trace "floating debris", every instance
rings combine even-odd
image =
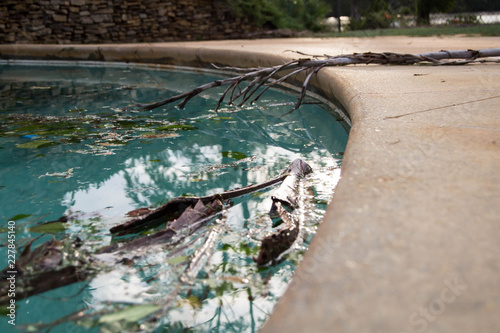
[[[49,147],[57,145],[61,144],[60,143],[41,139],[43,140],[38,140],[24,143],[16,145],[16,148],[31,149],[37,149]]]
[[[71,168],[64,172],[57,172],[51,173],[47,172],[46,174],[39,176],[39,178],[46,177],[56,177],[69,178],[73,176],[73,174],[74,168]]]
[[[149,139],[154,138],[172,138],[177,137],[180,135],[176,133],[159,133],[149,132],[151,133],[147,133],[141,134],[141,138],[145,138]]]

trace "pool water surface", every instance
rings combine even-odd
[[[224,88],[208,91],[192,99],[185,109],[167,106],[151,111],[121,110],[132,102],[151,102],[180,93],[221,77],[211,73],[200,73],[184,69],[168,70],[130,65],[93,65],[43,64],[0,64],[0,188],[1,246],[2,258],[7,258],[8,221],[15,221],[16,248],[20,252],[30,241],[32,249],[54,238],[64,244],[80,244],[61,261],[68,264],[76,258],[89,257],[105,246],[129,239],[113,237],[109,229],[131,218],[126,213],[141,208],[156,208],[173,198],[181,196],[206,196],[276,178],[296,157],[312,166],[313,173],[306,178],[309,202],[301,207],[301,234],[290,252],[274,265],[259,268],[253,261],[265,236],[277,230],[268,214],[277,185],[233,200],[218,218],[176,244],[142,249],[117,260],[105,255],[96,255],[97,269],[89,279],[16,301],[16,325],[34,330],[51,329],[58,332],[99,331],[220,331],[253,332],[260,328],[285,290],[320,222],[340,176],[340,166],[349,131],[334,113],[316,100],[291,113],[296,97],[293,93],[275,89],[268,92],[253,106],[223,106],[219,112],[213,111]],[[14,331],[5,318],[0,324],[0,332]],[[64,215],[67,221],[46,225],[46,221],[56,221]],[[194,271],[192,260],[195,256],[199,261]],[[154,231],[144,231],[139,237]]]

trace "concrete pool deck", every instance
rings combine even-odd
[[[316,84],[329,99],[335,97],[349,114],[352,126],[342,168],[342,176],[324,219],[289,288],[261,332],[499,332],[500,326],[500,64],[475,64],[464,66],[357,66],[326,68],[319,73]],[[284,50],[333,55],[364,51],[420,53],[450,49],[474,49],[500,47],[500,37],[391,37],[324,39],[281,39],[112,45],[0,45],[0,58],[58,59],[151,62],[196,66],[206,66],[211,63],[245,67],[274,65],[299,56]]]

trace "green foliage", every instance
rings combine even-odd
[[[390,27],[393,21],[394,16],[391,7],[383,0],[374,0],[371,6],[367,12],[359,19],[351,19],[349,26],[350,30],[382,29]]]
[[[179,264],[177,263],[182,263],[189,259],[189,256],[177,256],[168,260],[167,263],[171,264],[172,265]]]
[[[30,232],[41,233],[47,233],[54,234],[62,232],[66,230],[66,224],[61,222],[55,222],[51,223],[48,223],[34,226],[29,228]]]
[[[159,310],[160,306],[153,304],[143,304],[141,305],[133,305],[121,310],[119,310],[113,313],[102,316],[99,320],[100,323],[108,323],[123,320],[129,322],[135,322]]]
[[[283,29],[285,28],[297,30],[304,30],[319,31],[323,29],[322,22],[330,8],[323,0],[224,0],[235,12],[238,16],[247,16],[259,26],[262,27]]]
[[[32,214],[20,214],[16,215],[8,219],[10,221],[15,221],[19,220],[32,216]]]
[[[414,9],[408,6],[401,6],[403,7],[399,7],[397,11],[397,14],[402,15],[414,15]]]
[[[247,155],[243,153],[235,151],[224,151],[223,153],[222,151],[222,156],[225,157],[234,159],[239,160],[243,159],[247,157]]]
[[[156,129],[160,131],[183,131],[194,130],[198,128],[194,126],[189,124],[176,124],[174,125],[170,125],[157,127]]]

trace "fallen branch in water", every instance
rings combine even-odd
[[[82,242],[78,237],[75,241],[68,240],[54,240],[45,242],[32,251],[31,244],[35,239],[31,240],[24,248],[16,263],[15,269],[18,273],[16,280],[16,299],[19,300],[54,289],[78,282],[84,281],[109,268],[109,263],[102,255],[111,254],[112,265],[120,262],[127,263],[123,254],[133,257],[138,254],[140,249],[156,245],[170,245],[185,237],[193,234],[196,230],[212,221],[222,212],[225,201],[277,184],[285,180],[285,184],[292,184],[288,181],[311,171],[310,167],[304,162],[296,159],[281,175],[265,182],[233,190],[210,196],[190,198],[175,198],[159,208],[152,211],[145,209],[136,210],[146,215],[118,226],[117,230],[124,233],[136,232],[163,223],[167,224],[166,228],[150,235],[144,236],[118,244],[113,244],[102,248],[92,253],[81,248]],[[181,278],[187,281],[192,278],[202,263],[211,253],[214,240],[220,231],[220,225],[209,234],[209,241],[192,259],[186,274]],[[1,279],[0,286],[2,293],[0,304],[5,304],[9,303],[8,290],[11,283],[6,279]],[[66,223],[69,218],[64,216],[57,220],[45,223]],[[5,268],[0,275],[5,278],[9,277],[9,269]],[[283,215],[283,220],[288,219]]]
[[[282,257],[291,250],[300,233],[300,222],[298,216],[287,210],[292,210],[298,207],[300,201],[298,187],[301,180],[308,174],[312,172],[312,168],[306,163],[299,159],[295,159],[283,173],[285,178],[273,197],[273,203],[270,211],[270,215],[275,215],[282,220],[283,223],[279,231],[270,235],[265,237],[262,241],[258,257],[252,259],[260,266],[264,266],[276,263]],[[217,220],[210,231],[207,235],[204,242],[190,258],[189,264],[179,280],[184,284],[191,284],[205,263],[213,254],[216,238],[220,235],[223,226],[223,222]],[[181,286],[179,283],[167,296],[163,298],[161,309],[154,314],[149,320],[154,321],[164,316],[171,307],[181,290]],[[283,202],[287,209],[282,206]]]
[[[276,184],[282,181],[286,178],[287,174],[286,172],[279,176],[268,181],[259,184],[251,185],[242,188],[230,190],[219,194],[201,197],[178,197],[171,200],[154,210],[145,212],[147,213],[110,229],[110,232],[118,236],[134,233],[161,225],[177,218],[190,206],[195,206],[199,200],[204,204],[218,200],[224,203],[228,200],[245,195]]]
[[[306,76],[302,85],[301,93],[295,105],[294,110],[300,107],[303,102],[311,77],[324,67],[363,64],[408,65],[427,63],[435,66],[450,65],[462,65],[480,62],[499,62],[499,60],[485,59],[483,58],[500,57],[500,47],[491,49],[469,50],[448,50],[419,54],[402,54],[389,52],[377,53],[369,52],[335,56],[325,55],[311,55],[296,51],[291,51],[311,58],[293,60],[281,65],[264,68],[243,68],[231,67],[217,68],[245,73],[235,77],[214,81],[200,86],[192,90],[169,98],[152,103],[137,103],[128,106],[123,109],[138,108],[142,110],[151,110],[174,102],[181,101],[177,106],[182,109],[190,99],[209,89],[221,86],[227,86],[215,108],[217,112],[224,101],[228,96],[227,104],[231,105],[236,103],[240,106],[249,101],[252,103],[259,99],[266,90],[271,87],[304,72]],[[249,82],[247,86],[243,88],[239,85],[243,82]],[[258,93],[258,89],[266,85],[264,89]]]
[[[260,250],[258,256],[253,259],[259,266],[264,266],[272,264],[280,260],[281,257],[289,251],[299,235],[300,229],[300,222],[298,216],[292,212],[299,207],[300,203],[299,183],[306,175],[312,172],[312,168],[308,164],[298,158],[287,169],[288,175],[272,198],[273,202],[269,213],[272,219],[278,218],[282,224],[277,232],[265,237],[262,241]]]
[[[215,218],[223,209],[223,204],[218,198],[205,204],[200,198],[194,207],[188,206],[179,217],[170,223],[165,229],[149,235],[131,241],[120,247],[117,243],[100,250],[99,253],[106,253],[118,251],[126,253],[127,252],[131,252],[140,248],[153,245],[160,244],[164,245],[169,244],[174,240],[178,240],[183,234],[188,235]]]
[[[258,256],[253,259],[259,266],[266,266],[272,264],[280,259],[285,254],[289,251],[299,235],[300,225],[298,218],[284,208],[283,207],[280,202],[273,202],[276,206],[275,211],[280,219],[284,222],[279,231],[265,237],[262,241]]]
[[[1,274],[2,277],[0,285],[0,304],[6,304],[9,302],[8,291],[10,287],[10,283],[6,278],[10,276],[10,271],[16,271],[16,288],[15,295],[17,301],[37,294],[85,280],[93,276],[96,272],[89,264],[92,260],[88,260],[87,254],[74,255],[79,247],[79,242],[64,242],[53,239],[42,244],[32,251],[31,246],[34,239],[27,244],[16,262],[15,269],[4,269]],[[65,261],[72,262],[66,266]]]
[[[38,294],[89,279],[108,268],[101,260],[100,254],[116,252],[135,255],[139,249],[155,245],[170,245],[176,236],[180,237],[189,235],[199,228],[213,219],[222,209],[222,203],[217,198],[211,203],[204,205],[200,200],[195,207],[189,206],[180,217],[164,230],[128,242],[123,245],[115,244],[105,247],[93,253],[79,249],[82,243],[79,239],[73,242],[66,240],[59,241],[54,239],[42,244],[32,251],[31,246],[32,240],[26,246],[16,262],[15,270],[17,274],[16,279],[16,301]],[[2,280],[0,284],[0,304],[7,304],[10,299],[8,291],[11,283],[6,279],[9,275],[9,271],[14,271],[6,268],[1,272]],[[120,263],[121,256],[117,255],[114,260]]]

